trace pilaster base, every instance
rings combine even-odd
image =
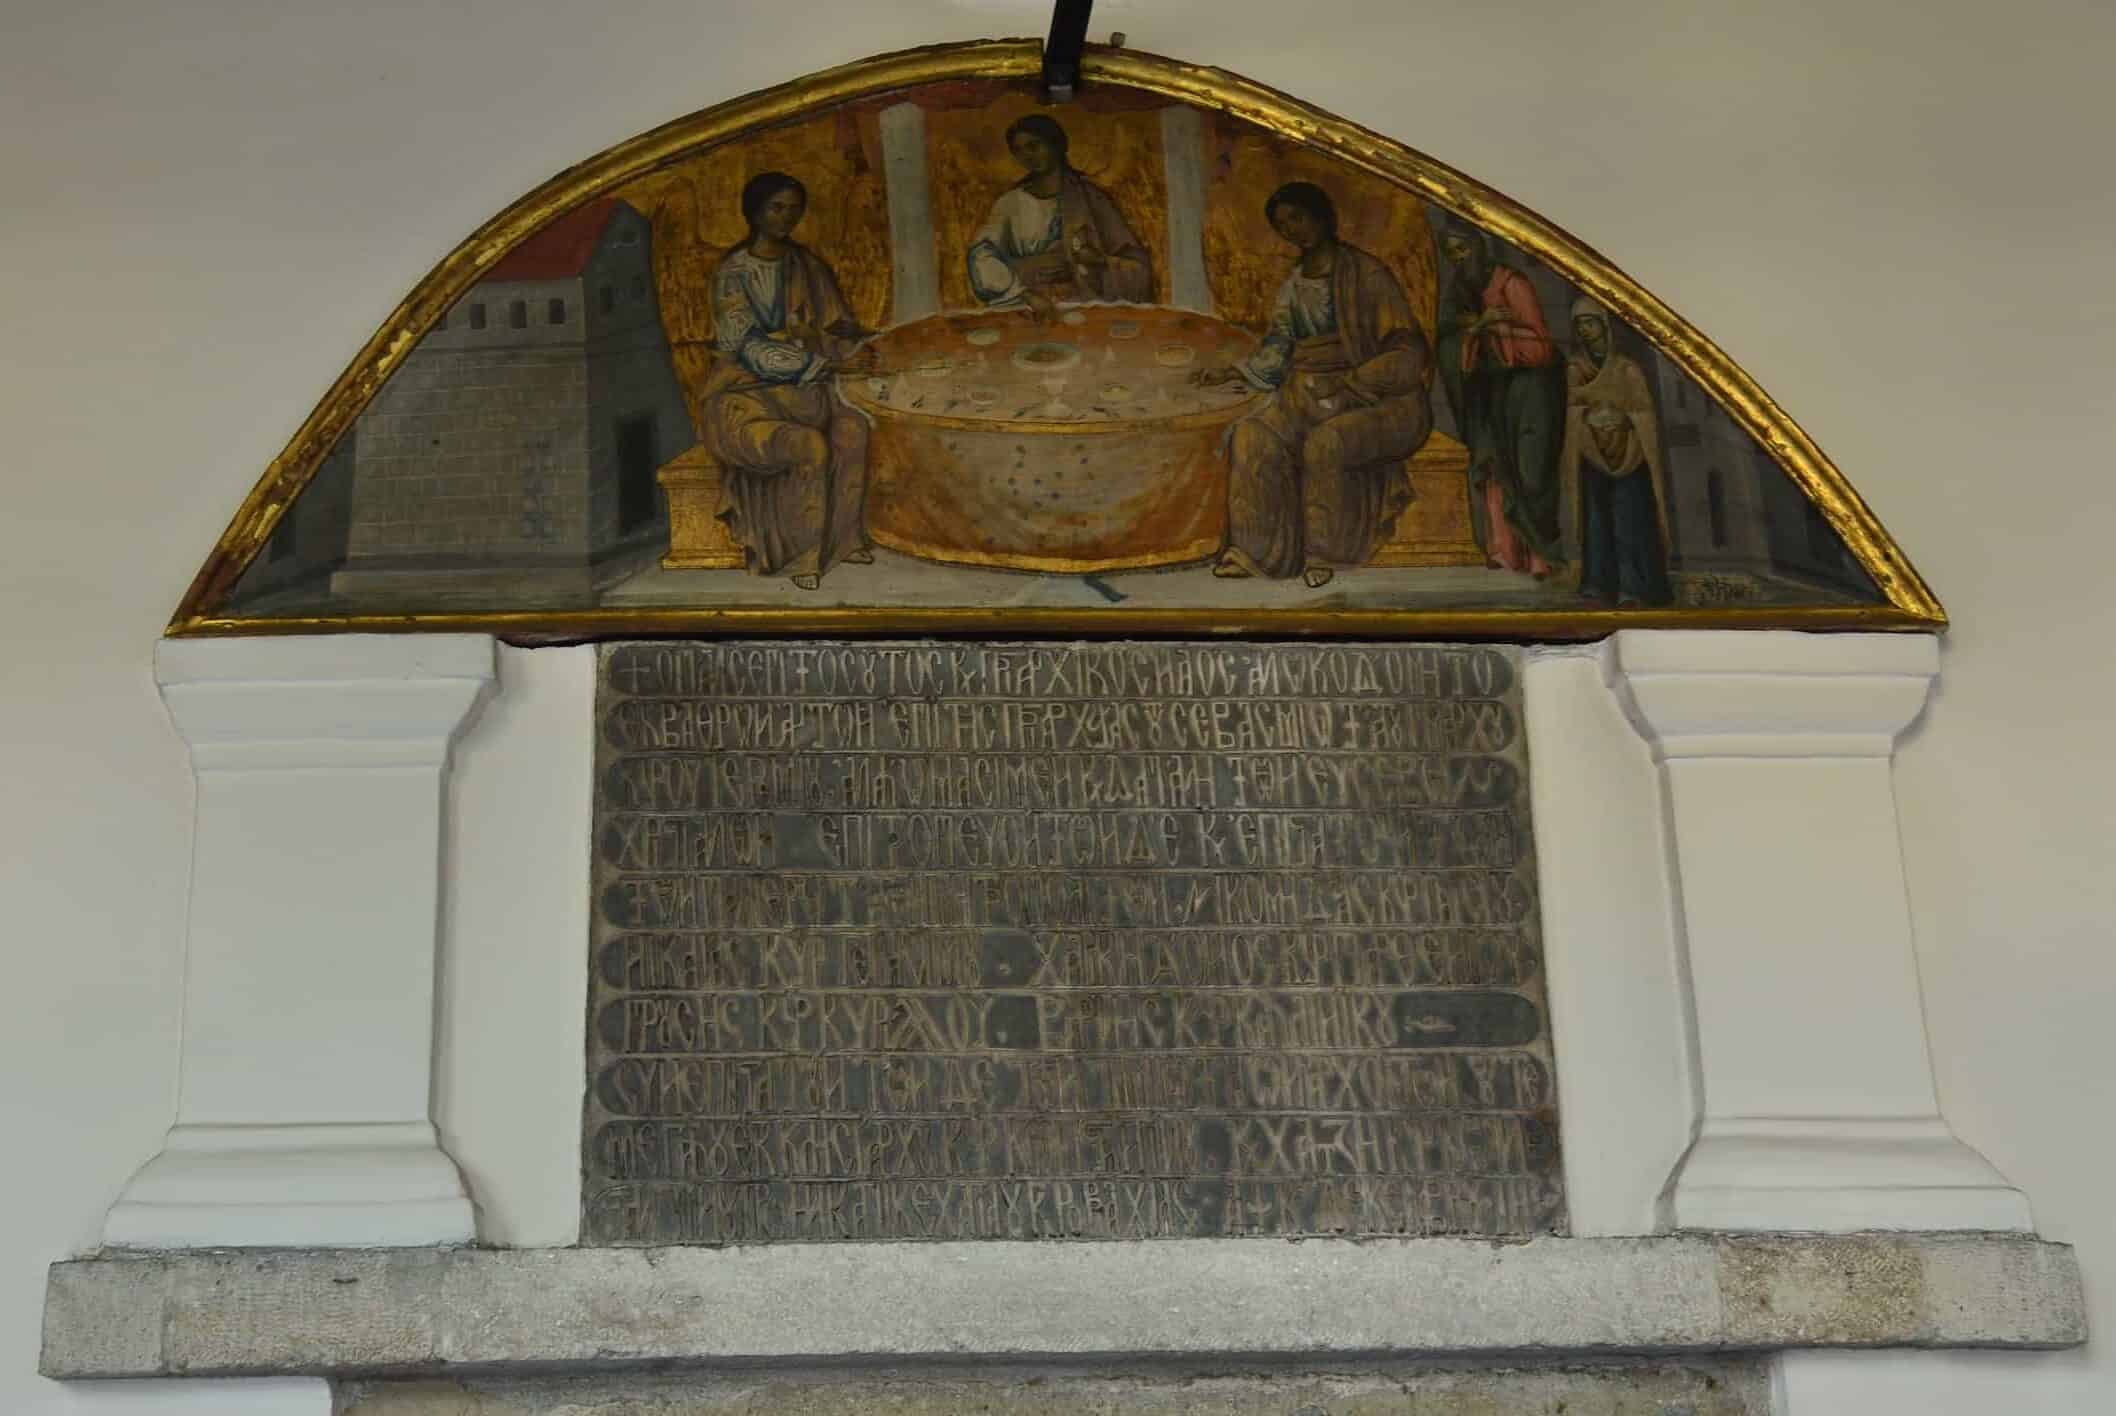
[[[136,1174],[105,1221],[104,1242],[120,1248],[287,1247],[327,1244],[342,1247],[446,1245],[473,1241],[473,1209],[458,1169],[441,1149],[433,1127],[424,1121],[399,1123],[225,1126],[180,1125],[172,1129],[163,1150]]]
[[[2033,1231],[2028,1199],[1976,1151],[1951,1133],[1942,1119],[1934,1118],[1719,1118],[1711,1119],[1678,1168],[1664,1202],[1665,1218],[1672,1228],[1689,1230],[1844,1232],[1891,1230]]]

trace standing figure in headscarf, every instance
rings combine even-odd
[[[1307,182],[1280,186],[1266,202],[1267,221],[1299,255],[1276,297],[1268,333],[1257,350],[1239,364],[1200,371],[1192,377],[1204,386],[1240,382],[1274,395],[1262,410],[1230,429],[1229,543],[1213,572],[1221,577],[1301,577],[1315,589],[1332,579],[1335,567],[1362,564],[1390,532],[1412,493],[1405,462],[1431,433],[1429,347],[1398,277],[1379,258],[1338,238],[1336,209],[1325,191]]]
[[[1016,120],[1006,131],[1007,147],[1028,175],[998,197],[972,243],[967,256],[971,291],[985,305],[1026,307],[1037,320],[1050,320],[1059,301],[1151,302],[1155,291],[1151,260],[1108,193],[1073,169],[1068,160],[1069,139],[1061,125],[1045,114],[1030,114]]]
[[[1569,494],[1578,496],[1581,554],[1580,594],[1600,604],[1622,606],[1665,605],[1673,602],[1667,564],[1667,498],[1655,407],[1644,371],[1636,360],[1615,350],[1608,313],[1596,301],[1582,297],[1572,307],[1571,324],[1579,344],[1567,363],[1568,406],[1561,464]]]
[[[724,467],[721,517],[746,553],[747,568],[756,575],[791,577],[797,587],[815,589],[822,574],[840,561],[872,562],[864,521],[868,424],[837,397],[831,375],[871,370],[875,358],[830,266],[791,237],[805,210],[806,188],[787,173],[765,172],[747,182],[740,199],[750,235],[721,260],[711,278],[716,360],[702,393],[705,442]]]
[[[1453,271],[1442,293],[1438,334],[1439,371],[1471,460],[1469,474],[1473,531],[1489,565],[1545,577],[1560,562],[1558,466],[1566,398],[1564,376],[1533,285],[1523,273],[1494,259],[1484,232],[1463,222],[1448,225],[1442,245]]]

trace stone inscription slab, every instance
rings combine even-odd
[[[583,1239],[596,1245],[914,1239],[1111,1239],[1251,1235],[1521,1235],[1563,1228],[1554,1084],[1545,1010],[1516,653],[1496,647],[1389,645],[629,643],[600,651]]]

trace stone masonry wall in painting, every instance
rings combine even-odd
[[[587,541],[587,373],[577,347],[528,345],[495,350],[421,349],[378,396],[361,419],[351,552],[353,563],[397,557],[582,555]]]
[[[632,644],[601,650],[584,1232],[588,1243],[892,1239],[1106,1239],[1238,1235],[1524,1235],[1561,1229],[1563,1209],[1515,650],[1424,645]]]
[[[663,517],[653,472],[695,440],[657,310],[648,222],[629,207],[612,201],[582,212],[508,257],[427,335],[359,418],[348,565],[336,582],[340,589],[431,573],[459,579],[503,579],[528,593],[575,594],[595,582],[594,566],[634,542],[658,541]]]

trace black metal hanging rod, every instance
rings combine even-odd
[[[1043,51],[1043,89],[1045,101],[1055,103],[1071,102],[1078,87],[1080,65],[1088,29],[1093,0],[1056,0],[1050,29]]]

